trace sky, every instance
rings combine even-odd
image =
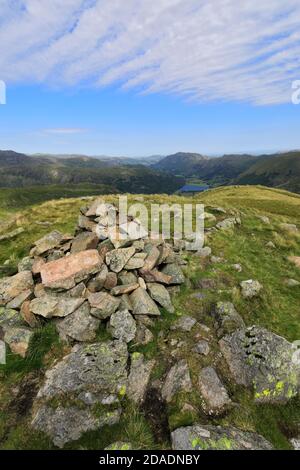
[[[0,104],[0,149],[10,149],[27,153],[74,153],[78,154],[140,156],[188,151],[210,154],[249,152],[255,153],[279,151],[300,148],[300,105],[292,103],[292,83],[300,78],[300,0],[155,0],[23,0],[0,0],[0,79],[6,88],[6,104]]]

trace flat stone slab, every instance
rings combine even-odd
[[[138,352],[136,352],[131,355],[131,363],[130,372],[128,378],[128,397],[136,403],[141,403],[144,399],[147,388],[152,370],[155,364],[155,360],[146,361],[143,354]]]
[[[24,292],[29,290],[33,291],[33,280],[32,275],[30,271],[22,271],[13,276],[0,279],[0,306],[6,305],[9,301],[10,302]]]
[[[30,306],[30,310],[33,314],[43,316],[44,318],[61,317],[65,317],[73,312],[84,302],[84,298],[53,297],[46,295],[35,299],[31,301]]]
[[[56,230],[46,235],[37,241],[36,241],[34,245],[36,245],[32,249],[30,253],[33,256],[38,256],[42,254],[43,254],[51,249],[55,248],[60,245],[60,244],[63,239],[63,234],[60,232]]]
[[[192,390],[192,384],[189,370],[188,365],[185,360],[181,360],[175,364],[169,371],[164,382],[162,389],[162,397],[166,402],[170,402],[174,396],[177,392],[182,391],[188,392]]]
[[[53,288],[70,289],[83,280],[93,274],[95,274],[100,271],[103,261],[97,250],[86,250],[78,253],[69,255],[54,261],[45,264],[41,269],[42,284],[46,287]]]
[[[224,386],[223,385],[214,368],[210,367],[206,367],[201,370],[199,376],[199,390],[205,402],[204,409],[207,414],[212,415],[217,415],[223,413],[232,403]]]
[[[272,450],[272,445],[263,437],[256,433],[243,431],[231,426],[225,427],[209,425],[201,425],[197,425],[182,427],[177,429],[171,433],[172,449],[175,450],[231,450]]]

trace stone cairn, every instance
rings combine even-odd
[[[17,275],[0,279],[0,339],[4,340],[13,353],[26,357],[30,350],[30,340],[35,332],[47,322],[53,322],[61,339],[70,345],[70,353],[46,372],[45,380],[37,395],[34,405],[32,426],[50,436],[55,445],[61,447],[67,442],[77,440],[85,431],[97,429],[106,424],[113,424],[119,420],[122,410],[121,402],[126,394],[137,404],[143,400],[155,361],[146,361],[141,353],[128,354],[127,343],[143,345],[153,340],[153,334],[147,326],[154,324],[152,319],[161,315],[160,307],[174,313],[171,296],[185,280],[181,265],[185,264],[179,252],[180,246],[161,240],[151,240],[136,218],[128,217],[127,224],[117,224],[117,234],[127,229],[126,239],[113,238],[111,228],[116,212],[115,206],[98,199],[89,206],[81,209],[75,235],[71,236],[54,231],[35,242],[28,256],[19,263]],[[100,340],[96,337],[102,322],[112,339]],[[69,406],[63,407],[65,398]],[[54,398],[58,404],[52,406]]]

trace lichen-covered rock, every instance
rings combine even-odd
[[[33,291],[33,280],[32,275],[30,271],[22,271],[13,276],[0,279],[0,306],[5,305],[10,302],[14,299],[28,290]]]
[[[254,394],[256,401],[263,402],[284,402],[297,395],[300,385],[300,364],[294,360],[296,347],[285,339],[263,328],[254,326],[244,329],[238,330],[232,334],[224,336],[219,342],[221,350],[226,360],[233,378],[238,384],[254,388]]]
[[[126,384],[127,378],[127,374],[126,370],[128,354],[126,344],[119,341],[109,341],[85,345],[77,345],[73,347],[72,351],[51,369],[47,370],[46,375],[46,380],[38,394],[38,398],[50,398],[63,393],[69,393],[73,392],[79,395],[80,392],[91,391],[95,394],[106,396],[107,394],[118,393]]]
[[[91,431],[99,429],[105,425],[112,425],[118,422],[120,417],[120,410],[114,410],[98,416],[89,409],[83,409],[73,406],[65,408],[60,406],[56,408],[49,406],[41,406],[38,410],[32,422],[32,425],[34,429],[44,432],[52,438],[53,444],[61,448],[65,445],[65,444],[79,439],[84,432]]]
[[[177,392],[182,391],[188,392],[192,390],[192,385],[191,381],[190,374],[187,362],[185,360],[181,360],[175,364],[169,371],[164,382],[162,389],[162,397],[166,402],[170,402],[174,396]]]
[[[134,254],[135,253],[135,249],[134,247],[130,247],[128,248],[122,248],[113,250],[107,253],[106,258],[106,262],[107,264],[113,272],[117,273],[121,272],[125,265]]]
[[[215,307],[214,315],[216,320],[215,327],[217,331],[218,336],[221,337],[225,335],[231,333],[237,329],[245,327],[245,324],[241,316],[239,315],[234,306],[231,302],[218,302]]]
[[[130,297],[130,301],[133,307],[133,315],[152,315],[159,316],[160,312],[157,306],[148,294],[143,288],[139,287],[139,288],[135,290],[131,293]]]
[[[29,256],[27,256],[22,259],[21,260],[18,264],[18,272],[27,271],[31,271],[33,263],[34,263],[34,258]]]
[[[167,290],[164,286],[158,283],[147,283],[147,288],[150,294],[151,298],[164,308],[171,313],[174,313],[175,310],[172,304],[169,292]]]
[[[146,258],[142,269],[141,272],[145,271],[146,272],[152,270],[157,264],[160,256],[160,252],[158,248],[156,246],[152,246],[152,244],[149,248],[148,253]]]
[[[185,282],[185,278],[181,268],[177,264],[173,263],[169,263],[171,264],[168,264],[163,267],[161,272],[166,275],[171,276],[170,284],[182,284]]]
[[[60,320],[57,320],[56,325],[57,329],[62,340],[66,340],[71,339],[79,341],[92,341],[95,339],[97,330],[98,330],[101,321],[97,319],[90,315],[90,308],[88,302],[85,302],[71,314]]]
[[[232,403],[224,386],[223,385],[214,368],[210,367],[206,367],[201,370],[199,376],[199,381],[198,383],[200,392],[205,402],[204,407],[205,412],[210,415],[217,415],[223,413]]]
[[[27,327],[11,327],[6,329],[4,336],[4,340],[9,346],[12,352],[24,358],[26,355],[29,347],[30,341],[34,333],[32,330]]]
[[[231,426],[225,427],[209,425],[202,425],[198,425],[183,427],[177,429],[171,433],[172,447],[173,450],[252,450],[271,450],[272,446],[267,440],[258,434],[251,432],[242,431]]]
[[[155,360],[146,361],[141,353],[136,352],[131,355],[131,361],[130,372],[128,378],[128,397],[132,400],[137,403],[141,403],[143,401],[150,378],[151,373],[153,368],[155,364]]]
[[[59,297],[55,297],[48,295],[46,295],[35,299],[31,301],[30,306],[30,310],[33,314],[41,316],[46,318],[59,317],[64,317],[71,314],[73,312],[84,302],[84,298]]]
[[[87,250],[81,252],[69,255],[54,261],[50,261],[43,266],[41,270],[42,283],[46,287],[52,288],[69,289],[73,288],[76,284],[86,279],[90,276],[99,272],[103,263],[103,260],[100,256],[97,250]]]
[[[112,314],[109,321],[108,328],[113,338],[115,338],[128,343],[133,340],[136,334],[136,323],[134,319],[127,309],[122,311],[120,310]]]
[[[121,451],[132,450],[132,445],[130,442],[116,441],[105,448],[104,450],[111,451]]]
[[[250,299],[254,297],[258,296],[263,287],[258,281],[254,280],[250,279],[252,280],[248,280],[240,282],[242,296],[246,299]]]
[[[154,340],[154,336],[153,334],[143,323],[137,322],[137,328],[136,335],[134,339],[135,344],[140,345],[145,345],[149,343]]]
[[[106,292],[100,292],[91,294],[87,297],[91,307],[91,314],[96,317],[100,319],[105,319],[110,317],[112,313],[114,313],[118,308],[120,304],[120,299],[113,296]]]

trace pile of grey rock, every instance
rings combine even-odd
[[[113,338],[129,342],[135,338],[140,324],[145,336],[145,316],[160,316],[160,306],[171,312],[175,311],[170,297],[175,287],[186,281],[181,267],[186,263],[172,245],[160,238],[156,240],[147,238],[147,233],[138,220],[128,217],[126,223],[118,224],[118,213],[115,207],[98,199],[88,207],[82,207],[75,236],[64,235],[58,231],[54,231],[35,242],[29,257],[24,258],[19,264],[18,274],[0,280],[0,298],[1,312],[0,321],[5,341],[15,353],[25,356],[34,329],[47,319],[53,319],[62,339],[81,342],[94,340],[101,321],[105,322]],[[117,221],[116,229],[112,229],[115,216]],[[143,336],[139,330],[139,337]]]

